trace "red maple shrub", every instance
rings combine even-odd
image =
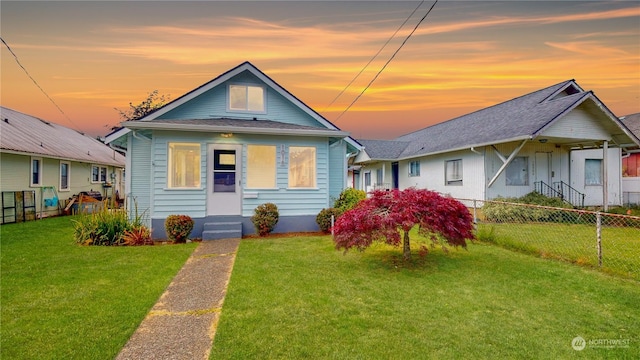
[[[430,238],[434,243],[438,242],[438,235],[449,245],[466,247],[466,239],[473,240],[473,217],[465,206],[457,200],[443,196],[433,191],[423,189],[409,188],[402,191],[396,189],[391,191],[378,190],[371,192],[371,197],[362,201],[354,208],[346,212],[338,218],[334,226],[334,242],[337,249],[342,249],[346,251],[352,248],[363,250],[370,246],[374,241],[381,241],[398,247],[401,242],[401,230],[403,233],[403,256],[405,260],[409,260],[411,256],[409,232],[414,226],[418,225],[420,234]]]

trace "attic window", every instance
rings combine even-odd
[[[246,85],[235,84],[229,85],[228,92],[228,111],[253,112],[265,113],[265,91],[264,87],[255,85]]]

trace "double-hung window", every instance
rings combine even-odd
[[[96,165],[92,165],[91,176],[91,182],[94,183],[103,183],[107,181],[107,168],[105,167],[100,166]]]
[[[168,162],[167,187],[170,188],[186,189],[193,188],[199,189],[201,182],[201,151],[200,144],[196,143],[168,143]]]
[[[228,110],[230,111],[251,112],[264,113],[266,108],[265,105],[265,90],[263,86],[251,85],[231,84],[228,89]]]
[[[247,145],[247,188],[258,189],[271,189],[276,188],[276,146],[272,145]]]
[[[597,186],[603,184],[603,163],[602,159],[585,159],[585,186]]]
[[[61,161],[60,164],[60,169],[59,190],[62,191],[69,191],[70,189],[70,162],[66,161]]]
[[[289,146],[289,180],[288,184],[289,188],[316,188],[316,147]]]
[[[31,160],[30,182],[30,186],[34,187],[37,186],[41,186],[42,184],[42,158],[32,157]]]
[[[409,176],[412,177],[420,176],[420,161],[411,161],[409,164]]]
[[[455,160],[450,160],[445,162],[445,185],[463,185],[463,176],[462,159],[457,159]]]
[[[514,157],[510,164],[509,164],[505,170],[506,180],[506,185],[511,186],[529,186],[529,176],[528,157]]]

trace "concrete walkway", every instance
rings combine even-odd
[[[116,358],[117,360],[134,359],[208,359],[233,265],[240,239],[228,239],[201,242],[193,253],[121,351]]]

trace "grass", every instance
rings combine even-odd
[[[470,244],[469,250],[452,250],[447,254],[440,250],[433,250],[422,259],[414,249],[414,259],[409,265],[401,262],[401,250],[377,244],[363,253],[353,252],[345,255],[334,249],[329,236],[314,237],[254,239],[243,240],[239,248],[210,359],[285,359],[326,358],[349,359],[472,358],[604,358],[631,359],[640,357],[640,287],[637,281],[619,278],[574,265],[525,255],[483,243]],[[608,349],[589,346],[579,353],[571,348],[571,341],[576,335],[588,340],[607,339],[629,339],[629,347]],[[416,251],[420,245],[415,234],[412,239]]]
[[[479,237],[485,241],[491,242],[501,246],[516,250],[547,257],[555,258],[596,268],[598,267],[597,240],[595,224],[532,223],[528,224],[498,223],[488,223],[479,225]],[[603,226],[601,235],[603,256],[601,269],[607,272],[640,280],[640,232],[639,228],[623,227],[609,227]]]
[[[192,252],[196,244],[134,247],[78,246],[73,239],[73,229],[70,217],[60,217],[25,223],[2,225],[0,246],[1,324],[2,329],[0,357],[8,359],[110,359],[114,358]]]

